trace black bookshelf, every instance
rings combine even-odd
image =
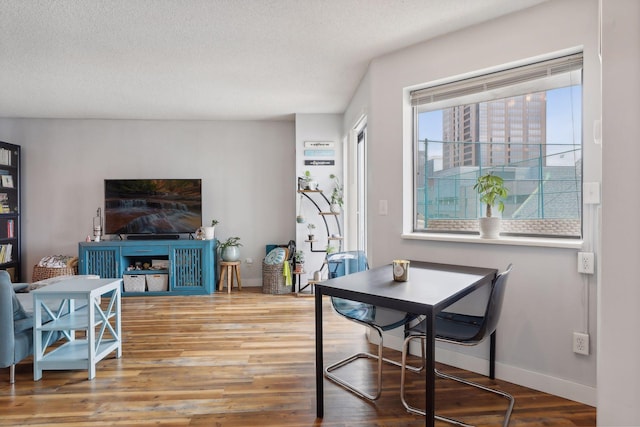
[[[20,146],[0,141],[0,269],[8,271],[13,283],[21,281],[21,202],[20,192],[21,188],[20,173]]]

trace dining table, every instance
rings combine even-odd
[[[425,426],[434,427],[435,415],[435,316],[445,308],[480,288],[491,284],[498,273],[498,269],[461,265],[456,265],[410,260],[408,277],[406,281],[395,281],[391,263],[363,271],[327,280],[316,284],[315,303],[316,363],[316,414],[318,418],[324,418],[323,311],[323,296],[342,298],[423,316],[426,320],[425,361]]]

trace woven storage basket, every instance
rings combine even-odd
[[[146,280],[147,290],[150,292],[168,291],[168,274],[152,274],[154,275],[148,274],[150,275],[146,275]]]
[[[56,268],[48,267],[42,267],[35,265],[33,271],[32,278],[32,282],[36,282],[42,280],[47,279],[58,276],[67,275],[77,275],[77,267],[60,267]]]
[[[273,265],[265,264],[263,260],[262,272],[263,280],[262,292],[268,294],[283,294],[292,292],[292,286],[287,286],[283,274],[283,263]]]
[[[124,292],[144,292],[146,283],[145,275],[135,275],[125,274],[123,277]]]

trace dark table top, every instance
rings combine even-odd
[[[411,261],[408,282],[397,282],[393,281],[392,265],[390,264],[364,271],[328,280],[315,285],[320,293],[387,307],[415,313],[437,312],[459,299],[494,279],[497,273],[496,269],[433,263],[417,261]]]

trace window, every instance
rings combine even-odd
[[[414,231],[468,233],[477,233],[477,219],[484,212],[473,187],[479,175],[489,172],[502,176],[510,190],[502,217],[502,235],[508,235],[580,238],[582,234],[582,57],[580,53],[441,85],[423,88],[410,93],[414,122]]]

